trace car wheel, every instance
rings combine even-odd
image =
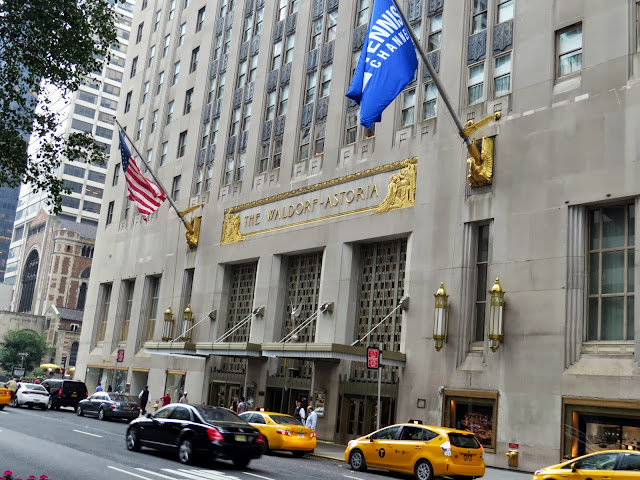
[[[17,397],[11,401],[11,406],[15,408],[19,408],[20,406],[19,402],[18,401]]]
[[[128,450],[133,451],[140,451],[140,444],[138,430],[134,428],[129,428],[126,435],[126,445]]]
[[[263,452],[261,453],[266,454],[270,453],[269,447],[268,440],[266,437],[262,437],[264,438],[264,443]]]
[[[180,443],[178,450],[178,454],[180,462],[184,464],[190,464],[193,460],[193,447],[191,439],[183,439]]]
[[[4,405],[0,405],[0,411],[2,411],[4,409],[5,405],[3,404]]]
[[[240,457],[236,457],[232,459],[234,466],[238,468],[244,468],[248,466],[251,460],[250,458]]]
[[[299,458],[303,457],[306,453],[305,451],[292,451],[293,456],[297,458]]]
[[[422,459],[417,462],[414,470],[415,476],[417,480],[433,480],[434,476],[432,467],[429,461]]]
[[[349,463],[352,469],[358,471],[366,471],[366,464],[364,456],[361,450],[356,449],[351,452],[349,459]]]
[[[77,416],[83,416],[84,414],[80,405],[79,404],[76,408],[76,412]]]
[[[106,421],[107,419],[105,412],[103,408],[100,408],[99,412],[98,413],[98,419],[102,421]]]

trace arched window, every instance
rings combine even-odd
[[[88,267],[81,273],[80,277],[83,278],[89,278],[90,276],[91,269],[92,268]]]
[[[78,297],[77,304],[76,308],[79,310],[83,310],[85,305],[87,288],[87,283],[83,282],[80,287]]]
[[[22,277],[21,285],[21,293],[18,312],[27,312],[31,311],[37,275],[39,263],[39,256],[36,250],[33,250],[29,255],[25,264]]]
[[[69,367],[72,367],[76,366],[76,361],[79,343],[78,345],[78,342],[73,342],[71,346],[71,348],[69,358]]]

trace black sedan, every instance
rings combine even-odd
[[[119,393],[101,392],[97,392],[89,397],[80,401],[75,409],[78,416],[89,415],[97,416],[99,420],[120,419],[125,419],[130,421],[139,417],[140,411],[138,401],[135,397]]]
[[[204,405],[170,404],[160,409],[153,415],[149,414],[131,422],[126,434],[126,445],[129,450],[138,451],[142,446],[160,450],[177,452],[179,460],[185,464],[192,463],[195,457],[200,456],[207,459],[229,459],[238,467],[245,467],[254,459],[259,458],[264,448],[264,438],[257,429],[228,409]]]

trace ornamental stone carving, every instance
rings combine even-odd
[[[307,67],[305,71],[310,72],[316,69],[318,64],[319,50],[320,49],[317,49],[310,51],[307,56]]]
[[[277,22],[274,28],[273,40],[274,44],[281,40],[283,35],[284,27],[285,20],[284,20]]]
[[[486,30],[469,37],[468,43],[467,62],[468,65],[478,62],[484,59],[486,54]]]
[[[327,11],[330,12],[338,8],[339,4],[339,0],[328,0],[327,3]]]
[[[202,167],[204,165],[206,153],[206,148],[202,148],[204,149],[199,150],[197,160],[197,165],[198,167]]]
[[[420,19],[422,12],[422,0],[409,0],[408,11],[408,15],[407,15],[409,22],[413,22]]]
[[[212,104],[207,104],[203,110],[203,123],[205,123],[210,120],[212,108]]]
[[[270,72],[269,72],[267,80],[267,92],[269,93],[275,91],[276,88],[278,84],[278,80],[279,70],[274,70]]]
[[[209,165],[214,163],[216,149],[216,145],[214,144],[213,144],[209,146],[207,162],[208,166]]]
[[[436,50],[427,54],[427,58],[436,73],[439,73],[440,54],[440,50]],[[428,71],[426,67],[423,67],[423,82],[426,82],[432,80],[431,76]]]
[[[244,101],[246,103],[251,102],[253,99],[255,84],[254,82],[250,82],[245,86],[245,90]]]
[[[233,108],[235,108],[241,105],[243,97],[244,92],[242,87],[237,89],[236,89],[233,94],[233,100],[232,104]]]
[[[260,44],[260,35],[256,35],[251,39],[250,54],[252,56],[258,53]]]
[[[507,50],[511,49],[513,41],[513,18],[511,20],[504,22],[498,24],[494,26],[493,35],[493,55],[499,54]]]
[[[218,68],[218,61],[217,59],[213,61],[212,62],[210,68],[209,74],[209,78],[213,78],[217,74]]]
[[[241,62],[246,60],[248,56],[249,46],[249,40],[241,45],[239,53],[239,60],[237,61]]]
[[[441,12],[443,9],[444,4],[444,0],[428,0],[428,15],[430,15]]]
[[[353,34],[353,45],[352,49],[354,53],[355,52],[362,49],[366,35],[368,26],[369,25],[365,24],[354,29]]]
[[[212,114],[213,118],[217,118],[220,116],[221,112],[222,98],[219,98],[214,102],[213,106],[213,110]]]
[[[281,67],[280,82],[280,86],[286,85],[289,83],[291,75],[292,62],[291,62]]]
[[[286,21],[286,31],[287,35],[289,35],[296,31],[297,16],[297,12],[288,16],[287,20]]]
[[[228,12],[226,16],[226,30],[230,30],[232,28],[234,17],[234,10],[232,10]]]
[[[284,129],[285,125],[286,115],[282,115],[278,117],[277,117],[275,121],[274,133],[274,137],[281,137],[284,133]]]
[[[304,104],[302,111],[300,127],[303,128],[309,127],[311,124],[313,119],[314,103],[310,103],[305,105]]]
[[[329,43],[322,46],[322,61],[321,65],[324,66],[330,63],[332,63],[334,55],[335,40]]]
[[[231,156],[233,155],[235,151],[236,143],[237,136],[231,136],[233,137],[229,137],[227,145],[227,156]]]
[[[236,214],[226,213],[222,231],[222,236],[220,244],[223,245],[239,242],[245,240],[240,232],[240,215]]]
[[[215,35],[216,37],[220,35],[221,35],[222,31],[224,27],[224,18],[220,18],[216,21],[215,32],[216,32]]]
[[[241,132],[239,142],[238,152],[244,152],[246,151],[248,136],[248,131],[244,130],[246,131]]]
[[[329,95],[321,98],[317,101],[316,120],[318,121],[322,121],[327,119],[329,103]]]
[[[244,13],[245,17],[250,17],[253,12],[253,0],[246,0],[245,5],[245,9]]]
[[[313,6],[312,18],[315,20],[316,19],[322,16],[324,12],[324,0],[315,0]]]
[[[272,127],[273,123],[272,120],[268,120],[263,123],[262,130],[262,134],[261,141],[264,142],[268,141],[271,139]]]
[[[226,72],[228,60],[228,53],[227,53],[223,55],[222,56],[220,60],[219,71],[221,73],[222,73]]]

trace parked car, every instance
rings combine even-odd
[[[625,450],[608,450],[589,454],[538,470],[534,474],[531,480],[552,480],[561,479],[574,480],[591,478],[596,479],[614,478],[618,480],[637,480],[640,476],[640,452]]]
[[[345,452],[345,460],[354,470],[363,471],[370,467],[414,475],[417,480],[431,480],[435,477],[446,475],[458,479],[482,477],[486,471],[483,456],[484,450],[474,434],[470,432],[435,426],[412,423],[389,426],[357,439],[350,441]]]
[[[240,414],[240,417],[244,419],[259,430],[265,438],[265,446],[264,451],[282,450],[291,451],[294,456],[301,457],[306,453],[310,453],[316,448],[317,440],[316,435],[313,429],[305,427],[299,420],[289,415],[279,413],[262,411],[251,411]]]
[[[49,400],[49,394],[45,388],[41,385],[22,382],[18,384],[18,389],[12,403],[12,407],[19,407],[25,405],[29,408],[38,407],[45,411]]]
[[[76,380],[56,379],[46,379],[42,383],[49,393],[49,399],[48,408],[58,410],[62,407],[71,407],[75,409],[80,401],[88,397],[88,391],[84,382]]]
[[[0,410],[3,410],[5,406],[10,404],[11,398],[11,392],[8,388],[0,387]]]
[[[226,408],[203,405],[169,404],[156,412],[132,421],[126,432],[126,445],[129,450],[138,451],[142,446],[160,450],[177,452],[180,462],[187,464],[192,463],[196,455],[208,458],[230,459],[236,467],[246,467],[252,459],[260,458],[264,447],[264,438],[257,429]]]
[[[76,413],[78,416],[89,415],[95,415],[99,420],[120,419],[125,419],[129,421],[139,417],[140,411],[137,398],[132,396],[118,393],[104,392],[97,392],[87,398],[80,401],[76,407]]]

